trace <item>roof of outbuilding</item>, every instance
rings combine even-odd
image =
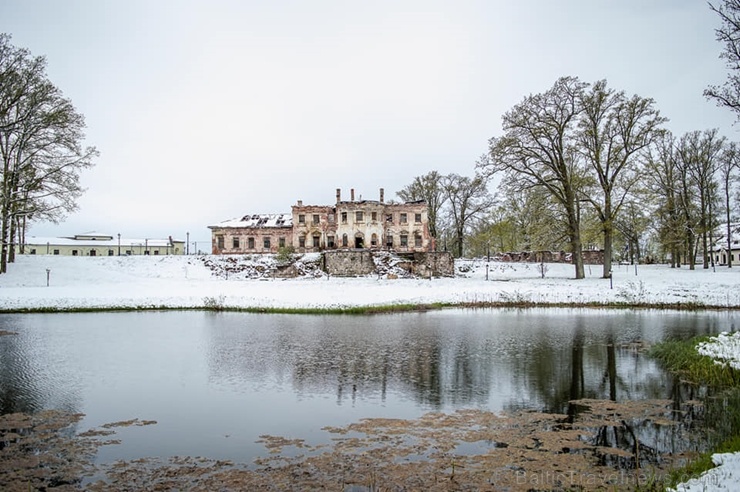
[[[168,239],[156,239],[120,238],[120,244],[117,238],[111,239],[76,239],[73,237],[40,237],[32,236],[26,238],[25,242],[26,246],[56,246],[104,247],[112,247],[120,245],[122,247],[138,246],[147,247],[166,247],[172,245]],[[76,236],[87,236],[85,234]],[[178,242],[177,240],[172,241]]]

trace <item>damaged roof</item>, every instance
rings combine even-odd
[[[208,227],[212,229],[217,228],[265,228],[292,227],[292,214],[287,213],[281,214],[248,214],[240,218],[230,219]]]

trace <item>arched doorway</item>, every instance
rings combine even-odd
[[[364,248],[364,237],[361,233],[357,233],[355,236],[355,248],[360,249]]]

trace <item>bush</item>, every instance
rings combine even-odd
[[[293,246],[287,246],[278,249],[276,256],[276,261],[280,264],[286,264],[291,262],[293,258],[293,254],[295,250]]]

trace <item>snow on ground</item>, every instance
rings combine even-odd
[[[202,307],[209,300],[217,300],[225,307],[254,308],[334,308],[396,304],[413,304],[524,301],[540,303],[580,303],[623,302],[653,304],[696,303],[720,307],[740,307],[740,267],[690,270],[686,267],[674,270],[665,265],[615,266],[611,280],[602,278],[602,268],[596,265],[586,266],[586,279],[574,280],[574,266],[567,264],[546,264],[544,279],[537,264],[488,262],[484,260],[457,261],[455,278],[391,278],[382,274],[353,278],[328,277],[304,265],[303,276],[290,279],[273,278],[270,273],[274,257],[241,258],[239,268],[234,265],[235,257],[203,256],[147,256],[77,257],[24,255],[8,266],[8,272],[0,276],[0,309],[51,308]]]
[[[316,257],[307,255],[295,265],[301,277],[286,279],[272,277],[275,257],[161,256],[88,257],[20,256],[0,278],[0,309],[55,308],[200,307],[215,303],[225,307],[254,308],[335,308],[379,305],[519,301],[572,304],[618,302],[637,304],[664,304],[685,303],[726,308],[740,308],[740,267],[690,270],[686,267],[674,270],[665,265],[615,266],[611,279],[603,279],[601,266],[586,266],[586,279],[574,280],[574,266],[567,264],[546,264],[544,278],[539,264],[487,262],[483,260],[464,260],[456,262],[456,276],[452,278],[390,278],[387,271],[374,275],[352,278],[327,277],[315,268]],[[718,466],[698,478],[681,484],[676,490],[682,492],[740,490],[740,454],[714,454],[713,459]],[[740,339],[733,335],[723,335],[701,349],[707,354],[725,362],[740,363]]]
[[[740,332],[731,333],[725,332],[709,339],[709,341],[700,343],[697,347],[698,353],[714,358],[716,363],[722,365],[728,365],[734,369],[740,370]]]

